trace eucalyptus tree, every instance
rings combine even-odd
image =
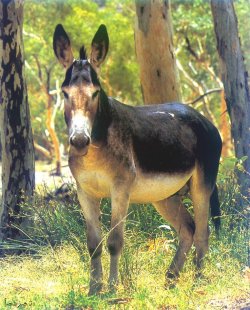
[[[0,37],[0,42],[1,46],[0,51],[0,79],[1,83],[0,100],[0,119],[2,154],[2,202],[0,206],[0,241],[9,238],[16,238],[20,231],[15,227],[20,224],[22,219],[19,215],[21,203],[25,197],[31,197],[33,192],[35,183],[34,172],[34,159],[33,142],[26,86],[25,80],[22,30],[23,22],[23,1],[2,1],[0,4],[0,18],[1,22]]]
[[[225,90],[225,97],[227,105],[227,110],[229,114],[231,122],[231,129],[234,145],[236,157],[240,160],[244,159],[243,165],[244,169],[239,171],[238,172],[239,181],[241,186],[242,193],[246,198],[250,199],[250,194],[249,190],[250,186],[250,95],[248,83],[248,74],[245,65],[239,35],[237,18],[232,0],[211,0],[211,6],[213,15],[215,32],[220,63],[220,67],[222,74],[222,79]]]
[[[174,49],[173,42],[173,33],[170,6],[170,1],[160,1],[162,0],[150,1],[136,0],[135,44],[137,57],[140,68],[140,77],[143,99],[145,104],[153,104],[166,102],[180,100],[180,89]]]

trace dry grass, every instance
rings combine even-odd
[[[148,247],[148,243],[141,243],[139,248],[136,244],[136,236],[127,236],[127,243],[121,261],[121,283],[115,296],[108,293],[107,286],[108,255],[105,251],[103,259],[105,273],[103,293],[99,296],[87,297],[89,272],[88,259],[81,258],[78,252],[70,245],[63,245],[52,250],[47,248],[34,256],[13,256],[0,260],[0,309],[111,309],[208,309],[221,309],[225,306],[230,306],[250,298],[249,291],[249,279],[241,264],[227,254],[227,249],[221,244],[216,244],[220,249],[220,254],[216,251],[210,251],[204,271],[204,278],[195,279],[195,271],[190,257],[179,280],[174,288],[164,289],[164,272],[173,254],[173,250],[159,246],[156,239],[156,247]]]

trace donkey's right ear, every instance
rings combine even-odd
[[[53,39],[53,46],[54,52],[59,61],[63,66],[66,69],[70,67],[74,60],[73,53],[71,47],[70,40],[62,25],[58,24],[55,29]]]

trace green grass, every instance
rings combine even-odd
[[[222,309],[226,306],[230,309],[237,309],[239,303],[250,299],[249,278],[246,268],[248,258],[249,234],[246,212],[248,203],[237,204],[240,193],[234,178],[226,176],[222,166],[219,177],[220,197],[222,205],[222,228],[220,240],[216,240],[213,228],[211,226],[210,251],[206,258],[202,278],[196,278],[193,260],[194,248],[190,254],[178,281],[174,287],[164,288],[165,272],[173,257],[177,246],[177,240],[176,235],[150,205],[132,205],[129,210],[125,236],[125,245],[120,263],[120,283],[116,294],[109,293],[107,286],[109,263],[109,256],[105,246],[103,251],[104,285],[101,295],[88,297],[89,267],[89,257],[86,245],[85,223],[80,211],[74,188],[70,185],[71,192],[70,197],[63,197],[55,199],[52,192],[46,187],[36,195],[32,206],[28,205],[23,206],[21,215],[30,218],[29,226],[23,228],[24,238],[18,241],[8,241],[1,245],[2,248],[22,251],[21,255],[12,254],[0,259],[0,309],[137,309]],[[102,201],[102,216],[104,243],[105,245],[110,224],[110,201],[106,199]],[[187,208],[192,209],[190,200],[186,199]],[[53,199],[44,199],[50,193]]]
[[[127,234],[126,245],[121,261],[120,275],[121,281],[117,294],[113,295],[109,294],[107,288],[108,253],[104,250],[103,263],[105,272],[103,293],[99,296],[87,297],[89,273],[88,259],[84,260],[72,245],[67,244],[59,246],[54,249],[45,248],[34,255],[11,256],[0,261],[0,309],[80,309],[84,308],[99,309],[119,308],[124,309],[213,309],[213,304],[222,301],[231,302],[240,298],[246,298],[249,291],[249,283],[243,275],[242,266],[238,260],[231,257],[228,252],[228,247],[220,242],[214,242],[207,258],[203,279],[195,279],[195,271],[190,257],[175,288],[164,289],[164,272],[172,257],[174,251],[163,243],[162,237],[154,241],[137,242],[136,235]]]

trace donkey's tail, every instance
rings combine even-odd
[[[216,184],[210,198],[210,203],[211,215],[217,237],[219,236],[219,234],[221,223],[220,217],[221,215],[220,205],[218,195],[218,190]]]

